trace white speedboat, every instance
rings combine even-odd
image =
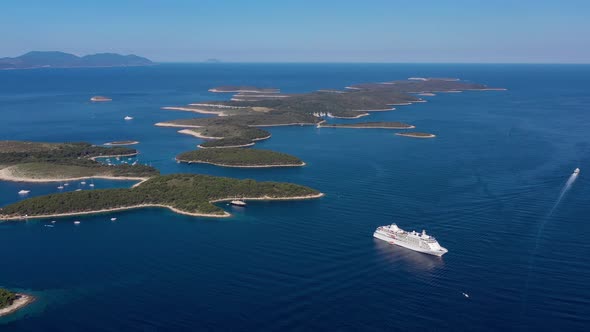
[[[112,221],[116,221],[118,219],[115,217],[109,219]]]
[[[246,202],[239,200],[233,200],[229,203],[232,205],[236,206],[245,207],[247,205]]]
[[[31,192],[30,191],[30,190],[21,190],[17,193],[20,195],[26,195]]]
[[[580,173],[580,169],[578,168],[576,168],[573,173],[574,175],[578,175]]]
[[[434,237],[427,235],[424,230],[420,233],[414,231],[408,232],[401,229],[395,224],[385,226],[381,226],[377,228],[373,235],[375,238],[419,252],[436,256],[441,256],[448,252],[447,248],[442,247]]]
[[[78,225],[82,222],[78,221],[74,221],[75,226],[76,225]]]
[[[124,119],[125,120],[133,120],[133,117],[129,116],[125,116]]]

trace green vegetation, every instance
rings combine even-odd
[[[321,124],[320,127],[341,128],[364,128],[385,129],[403,129],[414,128],[414,126],[407,124],[399,122],[360,122],[362,123],[357,123],[335,124]]]
[[[16,300],[17,296],[16,294],[5,289],[1,288],[0,289],[0,309],[10,306]]]
[[[201,135],[209,137],[222,138],[239,137],[250,140],[258,140],[266,138],[270,136],[269,132],[265,130],[253,127],[244,126],[240,125],[211,125],[198,130]]]
[[[301,124],[314,125],[321,120],[310,114],[297,113],[291,112],[272,112],[268,113],[250,114],[228,116],[226,117],[213,117],[186,119],[175,120],[166,122],[163,124],[172,124],[180,127],[184,126],[191,127],[228,126],[277,126],[289,124]]]
[[[233,125],[212,125],[195,130],[193,131],[200,135],[215,138],[221,138],[208,141],[201,144],[198,146],[205,148],[218,148],[225,147],[246,146],[253,145],[254,141],[269,138],[271,134],[267,131],[253,127]]]
[[[200,144],[199,147],[204,148],[226,148],[233,147],[250,146],[255,143],[251,140],[246,138],[238,137],[229,137],[231,138],[226,138],[206,141],[206,142]]]
[[[109,209],[129,207],[140,205],[161,205],[170,206],[183,212],[204,214],[223,215],[224,211],[210,202],[235,198],[292,198],[319,195],[319,191],[306,187],[288,183],[266,182],[257,182],[249,179],[243,180],[203,175],[181,174],[176,175],[156,176],[144,182],[135,188],[123,189],[112,189],[72,192],[36,197],[28,199],[12,204],[0,209],[0,219],[14,218],[26,215],[33,216],[50,215],[68,213],[79,213]]]
[[[28,178],[55,179],[100,176],[131,177],[150,177],[160,173],[154,168],[143,165],[127,165],[107,166],[92,159],[96,157],[118,155],[132,155],[138,152],[134,149],[119,147],[107,148],[84,143],[47,143],[12,141],[0,141],[0,168],[18,178]]]
[[[304,164],[301,160],[296,157],[286,154],[267,150],[232,148],[225,148],[223,149],[204,149],[186,152],[177,156],[178,161],[192,163],[207,163],[222,166],[245,167],[287,166],[303,166]]]

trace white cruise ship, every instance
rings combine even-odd
[[[420,233],[414,231],[410,232],[407,232],[401,229],[395,224],[385,226],[381,226],[377,228],[373,235],[375,238],[416,251],[423,253],[437,256],[441,256],[448,252],[447,248],[442,247],[434,237],[427,235],[424,230]]]

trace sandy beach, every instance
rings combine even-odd
[[[199,132],[192,131],[194,130],[182,129],[184,130],[179,130],[178,133],[184,134],[192,136],[203,139],[222,139],[225,137],[213,137],[201,135]]]
[[[17,299],[10,306],[0,309],[0,317],[8,315],[17,311],[18,310],[23,308],[31,303],[35,301],[35,299],[33,296],[19,293],[17,293]]]
[[[340,116],[336,116],[332,115],[328,117],[332,118],[347,119],[355,119],[370,115],[370,113],[362,113],[360,114],[355,116],[349,117]]]

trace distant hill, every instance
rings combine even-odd
[[[20,69],[50,67],[59,68],[84,67],[103,67],[126,66],[143,66],[154,65],[154,63],[146,58],[133,55],[123,55],[112,53],[101,53],[89,55],[81,57],[72,54],[56,51],[33,51],[20,56],[12,58],[8,57],[4,58],[0,58],[0,69]]]

